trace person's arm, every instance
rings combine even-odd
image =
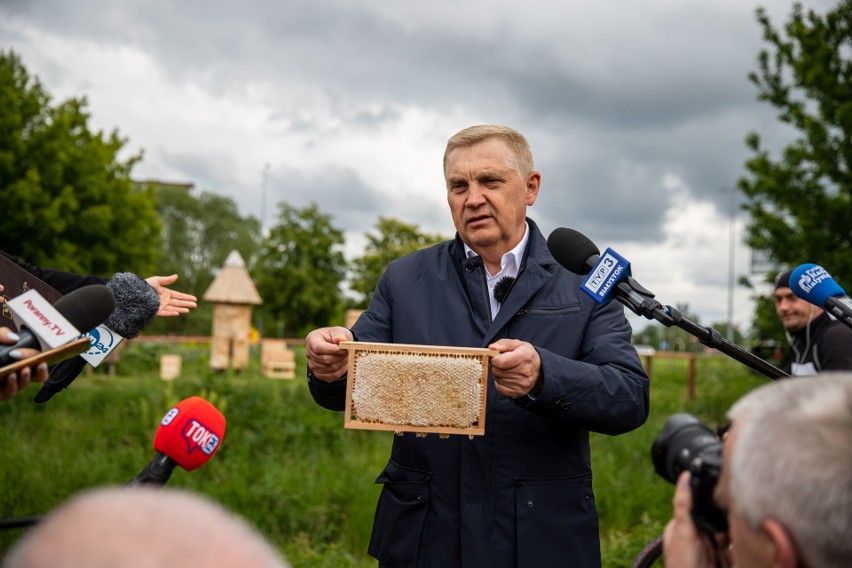
[[[821,343],[818,347],[818,353],[820,360],[822,370],[829,371],[852,370],[852,329],[841,323],[836,323],[826,330]]]
[[[62,294],[66,294],[71,291],[84,286],[94,284],[106,284],[108,280],[100,277],[88,275],[81,275],[64,271],[45,268],[22,261],[6,252],[0,251],[6,257]]]
[[[645,422],[649,413],[650,383],[635,349],[630,342],[632,331],[624,315],[622,306],[614,302],[593,308],[583,331],[577,359],[569,358],[535,345],[541,365],[540,380],[536,381],[534,395],[516,398],[516,402],[530,411],[554,420],[570,422],[592,431],[613,435],[633,430]]]

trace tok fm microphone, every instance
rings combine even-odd
[[[103,323],[113,311],[115,304],[114,294],[109,287],[99,284],[95,284],[78,288],[56,301],[53,306],[72,326],[81,332],[85,333]],[[5,366],[16,361],[9,355],[13,350],[24,348],[41,349],[41,345],[36,335],[28,328],[22,327],[18,334],[20,338],[15,344],[3,346],[0,350],[0,366]]]
[[[226,422],[223,414],[210,403],[201,397],[195,396],[183,400],[165,414],[159,426],[154,439],[153,447],[157,455],[129,485],[151,484],[156,485],[165,485],[176,465],[190,472],[206,463],[220,447],[225,433]]]
[[[831,276],[823,267],[812,263],[807,263],[799,266],[793,270],[790,276],[790,288],[796,296],[812,304],[824,309],[848,326],[852,328],[852,300],[845,291]]]

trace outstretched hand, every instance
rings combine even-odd
[[[178,278],[178,274],[173,274],[169,276],[153,276],[146,278],[146,282],[154,288],[160,299],[160,306],[156,315],[162,317],[173,317],[188,313],[190,309],[197,307],[197,298],[193,295],[169,289],[165,286],[174,283]]]

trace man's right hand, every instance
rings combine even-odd
[[[340,378],[347,371],[349,350],[339,348],[339,343],[343,341],[351,341],[355,338],[349,329],[342,327],[328,327],[317,329],[309,333],[306,338],[306,355],[309,367],[316,378],[326,382],[332,382]]]

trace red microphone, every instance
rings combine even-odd
[[[176,465],[190,472],[206,463],[219,448],[225,433],[226,422],[223,414],[210,403],[201,397],[193,396],[182,401],[166,413],[161,422],[154,439],[153,447],[157,455],[138,476],[129,482],[130,485],[147,484],[164,485],[167,481]]]

